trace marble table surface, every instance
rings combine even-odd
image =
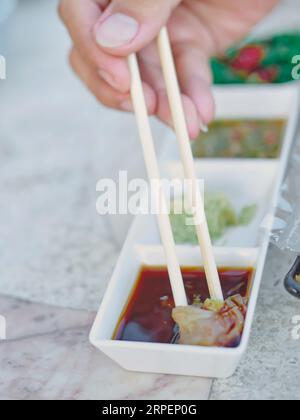
[[[287,295],[282,286],[282,278],[292,260],[292,256],[282,254],[274,248],[270,248],[249,349],[237,373],[230,380],[216,381],[199,378],[138,374],[125,371],[89,345],[88,334],[120,250],[120,240],[114,236],[114,219],[98,217],[95,207],[97,197],[96,184],[99,178],[116,177],[120,169],[128,170],[131,177],[144,175],[141,155],[136,146],[137,140],[133,117],[104,109],[89,94],[69,70],[66,58],[69,41],[64,29],[56,17],[55,0],[27,0],[21,1],[17,12],[9,23],[5,48],[8,67],[8,79],[0,84],[0,197],[1,207],[0,230],[0,313],[7,321],[7,341],[0,341],[0,399],[261,399],[300,399],[299,381],[300,341],[291,339],[292,318],[300,313],[300,303]],[[159,147],[167,133],[165,128],[155,121],[154,128]]]

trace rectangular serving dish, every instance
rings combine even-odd
[[[220,88],[215,90],[218,118],[274,118],[283,117],[287,119],[287,127],[280,158],[273,160],[241,160],[211,159],[196,160],[196,168],[199,177],[204,179],[209,189],[224,191],[233,201],[234,206],[238,208],[247,203],[257,202],[258,208],[257,216],[250,226],[230,231],[226,236],[225,246],[213,248],[218,266],[247,267],[254,267],[254,275],[243,336],[239,347],[232,349],[199,347],[164,344],[129,342],[112,340],[115,327],[131,293],[141,266],[165,265],[165,259],[156,223],[155,216],[141,215],[136,217],[131,228],[93,326],[90,335],[91,343],[124,368],[133,371],[222,378],[229,377],[234,373],[247,348],[269,243],[269,227],[267,223],[261,230],[261,224],[267,214],[273,216],[296,128],[299,105],[299,97],[297,89],[293,86],[241,87]],[[170,141],[164,151],[162,168],[167,177],[180,176],[181,169],[176,157],[174,146],[175,142]],[[201,266],[201,255],[198,247],[188,246],[177,246],[178,256],[182,266]]]

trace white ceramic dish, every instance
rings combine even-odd
[[[104,299],[101,306],[101,310],[91,333],[91,340],[94,345],[126,369],[143,372],[155,372],[159,373],[202,376],[212,377],[217,376],[225,377],[233,373],[237,366],[247,344],[245,340],[240,347],[235,349],[194,347],[165,344],[141,343],[111,340],[124,305],[128,298],[128,292],[133,288],[141,266],[165,266],[164,252],[161,246],[148,246],[136,245],[133,249],[129,247],[125,248],[120,259]],[[227,266],[241,268],[256,267],[258,253],[257,249],[245,249],[215,248],[215,255],[218,266]],[[178,247],[178,255],[181,266],[201,266],[201,260],[198,247]],[[251,318],[252,311],[254,312],[255,303],[252,298],[247,317]],[[250,325],[246,325],[244,336],[250,336],[246,329],[250,329]]]
[[[291,132],[295,131],[298,116],[297,113],[299,109],[299,83],[292,82],[280,85],[273,85],[255,86],[247,85],[240,87],[237,85],[232,85],[221,87],[217,87],[213,90],[216,106],[216,119],[266,119],[279,119],[283,118],[289,120],[289,125],[284,143],[286,148],[289,149],[289,142],[285,140],[290,137]],[[179,155],[173,132],[169,132],[167,141],[161,155],[163,161],[179,161]]]
[[[229,199],[238,214],[244,206],[255,205],[257,206],[255,217],[249,225],[237,227],[227,230],[225,234],[215,243],[215,246],[238,247],[258,247],[260,239],[260,227],[265,216],[268,211],[268,206],[271,199],[275,183],[278,166],[278,162],[273,160],[244,160],[221,159],[217,161],[214,159],[210,160],[197,160],[195,164],[198,179],[204,180],[204,193],[209,192],[224,193]],[[181,163],[174,161],[166,164],[164,172],[169,179],[183,179],[183,169]]]
[[[259,202],[259,213],[252,225],[239,232],[228,232],[226,248],[215,248],[215,254],[218,265],[242,266],[255,268],[255,272],[245,326],[240,346],[233,349],[196,347],[164,344],[115,341],[112,337],[119,318],[131,292],[141,265],[160,265],[164,263],[164,257],[154,216],[137,216],[130,231],[92,329],[90,336],[91,343],[126,369],[135,371],[222,378],[232,375],[237,367],[247,347],[269,242],[269,232],[267,228],[259,234],[259,227],[263,215],[268,213],[272,215],[278,198],[280,186],[285,172],[298,118],[299,100],[298,93],[294,86],[275,87],[216,89],[217,112],[218,118],[271,118],[286,117],[288,124],[280,159],[266,162],[257,160],[250,161],[238,160],[224,162],[219,160],[206,161],[202,160],[196,162],[198,175],[205,179],[208,186],[217,190],[221,188],[230,195],[236,206],[241,206],[254,200]],[[178,256],[182,265],[202,265],[198,247],[178,247]],[[164,158],[172,162],[163,164],[169,176],[180,172],[180,165],[173,161],[176,156],[173,143],[169,142],[164,153]],[[242,248],[245,244],[251,248]]]

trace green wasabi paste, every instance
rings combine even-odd
[[[213,241],[220,239],[224,234],[228,228],[243,225],[241,226],[248,225],[254,217],[256,212],[256,205],[246,206],[238,215],[237,213],[226,195],[222,193],[205,193],[205,210],[210,234]],[[179,214],[175,210],[177,201],[174,201],[171,206],[170,218],[175,241],[178,244],[189,244],[194,245],[199,244],[194,226],[187,224],[188,220],[192,221],[192,217],[186,210]]]

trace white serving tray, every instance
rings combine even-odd
[[[265,214],[273,215],[278,198],[296,128],[299,109],[299,96],[295,86],[287,86],[241,87],[219,88],[215,90],[218,118],[274,118],[283,117],[289,119],[280,159],[274,160],[229,160],[217,159],[196,161],[196,166],[199,177],[204,178],[209,189],[223,191],[230,197],[237,208],[256,201],[258,205],[257,215],[250,226],[233,230],[226,234],[226,247],[216,247],[214,251],[218,266],[248,267],[252,266],[255,271],[243,336],[239,347],[233,349],[197,347],[165,344],[128,342],[112,340],[113,333],[136,280],[141,265],[165,265],[165,260],[154,216],[137,216],[131,228],[93,326],[90,336],[91,343],[123,367],[134,371],[223,378],[233,375],[247,347],[260,285],[262,278],[269,241],[269,229],[260,230],[260,226]],[[180,164],[176,161],[175,142],[170,140],[164,152],[164,162],[162,166],[167,176],[180,175]],[[184,266],[201,266],[201,257],[198,247],[177,246],[180,263]]]
[[[278,167],[278,160],[262,160],[244,159],[240,160],[228,159],[205,159],[201,160],[195,160],[196,176],[204,182],[204,193],[209,192],[224,193],[229,199],[238,214],[245,206],[256,205],[256,210],[255,217],[249,225],[236,227],[228,230],[215,244],[215,246],[238,247],[258,247],[260,243],[260,227],[264,218],[269,209],[269,203],[271,200]],[[177,161],[167,162],[164,166],[164,172],[167,178],[174,179],[184,179],[182,164]]]

